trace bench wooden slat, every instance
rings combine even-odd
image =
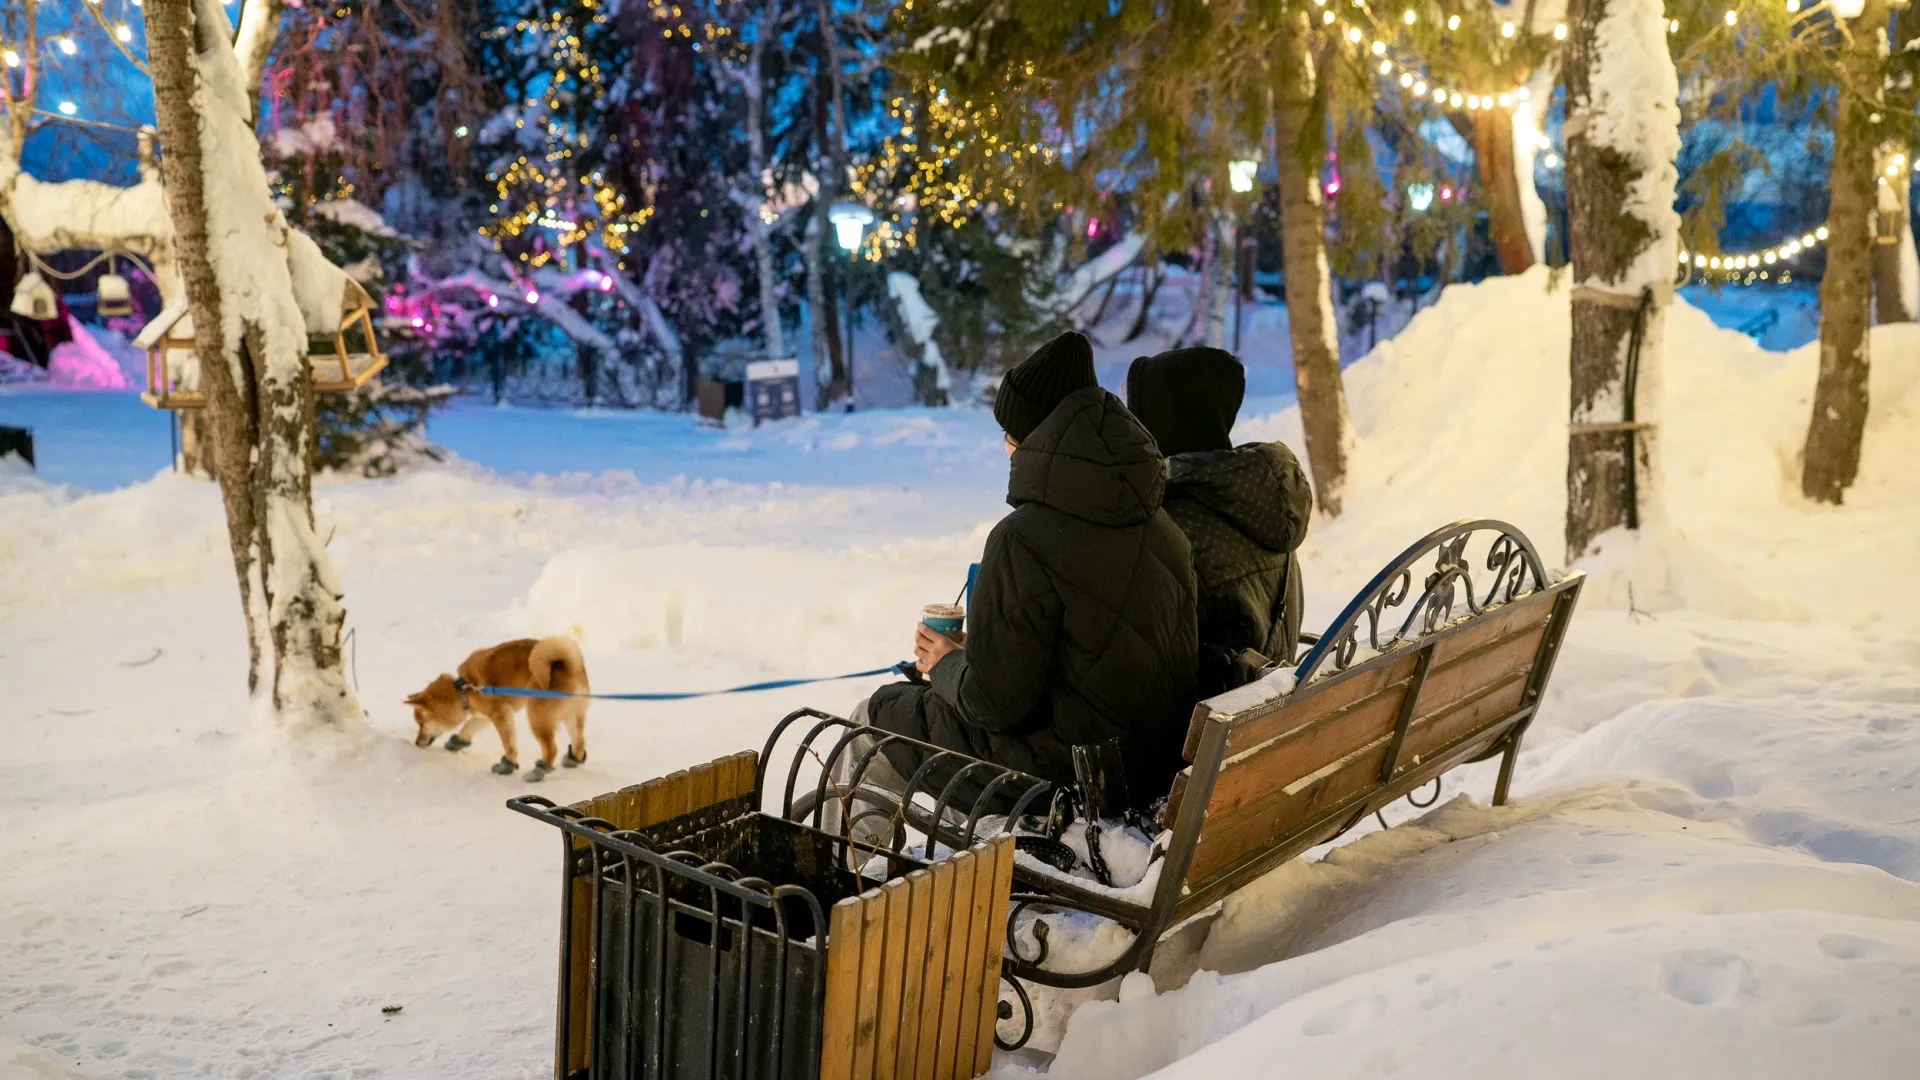
[[[1555,597],[1544,592],[1504,606],[1423,645],[1404,647],[1399,657],[1267,712],[1236,722],[1226,738],[1226,757],[1216,777],[1186,882],[1198,883],[1253,851],[1310,824],[1330,807],[1354,800],[1379,785],[1394,731],[1423,648],[1433,652],[1393,768],[1396,777],[1481,727],[1499,724],[1522,706],[1528,677],[1546,632]],[[1183,801],[1185,785],[1177,777],[1174,796]]]

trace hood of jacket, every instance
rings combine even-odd
[[[1210,450],[1180,454],[1169,459],[1168,497],[1188,498],[1208,508],[1268,551],[1292,552],[1305,536],[1311,505],[1311,489],[1296,456],[1285,445],[1276,442],[1248,444],[1228,450]]]
[[[1151,436],[1117,397],[1100,387],[1087,387],[1070,394],[1012,453],[1008,500],[1015,508],[1027,503],[1039,503],[1081,519],[1108,527],[1142,523],[1160,508],[1167,483],[1167,466]]]

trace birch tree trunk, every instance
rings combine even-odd
[[[1850,21],[1853,38],[1841,63],[1842,77],[1833,132],[1826,262],[1820,289],[1820,364],[1803,458],[1802,492],[1808,499],[1838,505],[1857,475],[1868,408],[1869,352],[1868,332],[1874,256],[1875,160],[1879,139],[1874,118],[1880,108],[1882,29],[1889,13],[1885,0],[1869,0],[1860,16]]]
[[[748,68],[740,81],[747,100],[747,124],[751,191],[746,208],[748,229],[755,255],[764,343],[768,359],[784,358],[788,355],[780,314],[771,240],[764,216],[767,159],[764,126],[764,90],[763,61],[766,42],[775,31],[777,8],[773,0],[768,0],[756,26],[755,39],[750,47]]]
[[[1914,241],[1909,212],[1911,174],[1904,168],[1895,166],[1896,175],[1888,176],[1883,169],[1877,180],[1878,225],[1887,225],[1895,242],[1875,242],[1873,275],[1875,319],[1876,324],[1914,321]],[[1887,160],[1890,155],[1882,154],[1882,160]]]
[[[816,110],[816,139],[826,160],[815,204],[814,236],[809,239],[809,302],[817,370],[822,356],[829,357],[829,372],[818,406],[823,409],[852,395],[853,383],[840,333],[838,306],[826,260],[833,242],[830,209],[846,181],[846,130],[841,69],[833,13],[833,0],[816,0],[820,40],[822,73],[820,91],[826,100],[826,108]]]
[[[1566,533],[1568,559],[1588,553],[1596,536],[1619,525],[1635,526],[1654,488],[1654,446],[1648,429],[1621,428],[1626,422],[1650,423],[1657,390],[1664,312],[1670,303],[1679,220],[1673,208],[1679,145],[1677,77],[1666,44],[1667,23],[1659,0],[1570,0],[1567,51],[1567,190],[1573,277]],[[1637,377],[1629,387],[1628,360],[1637,343]]]
[[[250,125],[245,77],[232,48],[233,30],[218,0],[149,0],[144,9],[168,197],[209,405],[216,466],[250,646],[249,686],[258,709],[290,724],[337,726],[355,725],[362,714],[343,677],[339,643],[344,614],[336,575],[314,527],[311,496],[314,405],[304,323],[288,263],[289,225],[274,204]]]
[[[1224,349],[1230,346],[1230,305],[1232,301],[1235,255],[1232,224],[1225,213],[1214,213],[1209,222],[1211,260],[1208,269],[1209,277],[1207,289],[1208,299],[1205,332],[1205,345]]]
[[[1351,436],[1338,359],[1338,348],[1325,243],[1326,224],[1318,174],[1326,139],[1316,104],[1316,79],[1305,12],[1285,17],[1278,37],[1272,96],[1287,308],[1295,379],[1316,503],[1321,512],[1333,517],[1340,512]]]

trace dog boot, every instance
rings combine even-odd
[[[450,752],[456,752],[464,749],[471,745],[471,740],[463,738],[456,733],[449,736],[445,749]]]
[[[534,767],[529,771],[525,778],[525,782],[539,782],[544,780],[553,769],[552,763],[542,760],[537,760]]]
[[[501,775],[510,775],[517,771],[519,767],[517,763],[503,756],[491,769],[493,773]]]
[[[574,768],[585,763],[587,757],[583,754],[576,757],[573,747],[569,747],[563,758],[562,765],[567,768]]]

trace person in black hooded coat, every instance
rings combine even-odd
[[[1245,393],[1244,369],[1231,354],[1215,348],[1188,348],[1135,360],[1126,380],[1129,406],[1168,457],[1170,475],[1164,507],[1190,541],[1199,584],[1200,694],[1205,698],[1243,684],[1259,666],[1242,655],[1248,649],[1268,660],[1291,664],[1299,634],[1304,592],[1296,552],[1306,533],[1312,498],[1307,479],[1294,453],[1279,441],[1232,446],[1230,433]]]
[[[916,738],[1058,782],[1074,780],[1072,746],[1119,738],[1130,800],[1143,807],[1169,791],[1194,701],[1198,640],[1194,573],[1187,539],[1161,506],[1167,468],[1150,435],[1118,399],[1096,385],[1090,345],[1082,335],[1068,332],[1008,373],[994,407],[1012,448],[1008,501],[1014,508],[989,534],[973,593],[963,648],[922,628],[915,644],[929,685],[905,683],[884,687],[865,702],[864,719],[878,729]],[[918,763],[897,744],[887,750],[895,770],[909,776]]]

